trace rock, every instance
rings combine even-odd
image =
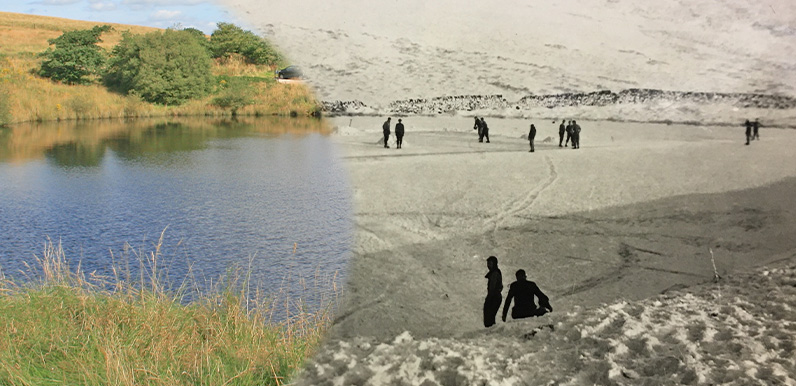
[[[635,371],[630,369],[623,369],[621,372],[624,377],[630,379],[637,379],[639,378],[639,374]]]

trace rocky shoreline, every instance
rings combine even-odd
[[[665,102],[684,103],[699,105],[720,105],[739,108],[776,109],[780,110],[796,108],[796,98],[788,96],[744,93],[690,92],[632,88],[617,93],[607,90],[585,93],[570,93],[539,95],[527,95],[515,102],[509,101],[501,95],[465,95],[398,100],[389,103],[385,109],[374,106],[369,106],[360,101],[323,101],[323,112],[333,114],[359,114],[378,113],[401,114],[440,114],[452,111],[503,110],[525,110],[535,108],[549,108],[587,106],[638,105]]]

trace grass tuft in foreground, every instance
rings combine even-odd
[[[100,278],[69,267],[60,246],[49,243],[44,253],[29,270],[23,283],[0,275],[0,385],[280,385],[288,381],[315,347],[330,321],[330,312],[302,313],[282,323],[271,323],[269,307],[246,307],[245,280],[229,279],[223,289],[212,295],[196,295],[189,303],[178,291],[165,290],[158,271],[158,252],[149,253],[141,263],[146,270],[132,285],[128,280]]]

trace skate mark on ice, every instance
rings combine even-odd
[[[518,217],[518,215],[530,209],[536,201],[540,194],[558,180],[558,174],[554,164],[548,155],[544,157],[548,167],[548,177],[544,180],[542,184],[537,185],[532,189],[523,197],[518,198],[508,202],[503,207],[496,215],[488,220],[494,224],[492,231],[497,231],[504,221],[511,217]]]

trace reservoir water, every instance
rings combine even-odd
[[[114,277],[114,267],[136,278],[140,261],[154,253],[162,234],[159,263],[177,285],[185,278],[191,276],[201,291],[241,267],[261,289],[275,296],[299,298],[308,305],[318,305],[344,282],[352,233],[352,210],[348,178],[333,142],[324,133],[324,122],[313,119],[271,119],[234,121],[155,119],[129,122],[109,121],[88,121],[29,124],[0,129],[0,268],[7,277],[23,277],[49,240],[60,243],[72,267],[97,276]]]

